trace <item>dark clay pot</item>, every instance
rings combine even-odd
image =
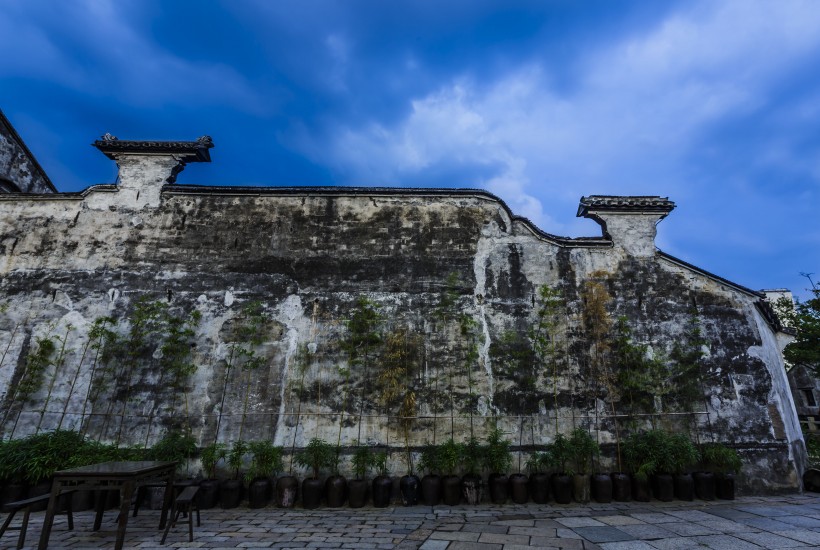
[[[348,503],[351,508],[362,508],[367,502],[369,494],[369,489],[370,483],[364,479],[356,479],[348,482]]]
[[[282,476],[276,480],[275,500],[276,506],[280,508],[290,508],[294,507],[297,499],[298,488],[299,484],[297,478],[293,476]]]
[[[573,495],[576,502],[581,503],[586,503],[590,501],[591,487],[591,476],[587,474],[575,474],[572,479],[573,491]]]
[[[591,480],[591,492],[597,503],[610,503],[612,500],[613,487],[612,483],[612,479],[609,474],[600,473],[594,475]]]
[[[470,505],[477,505],[481,502],[483,494],[483,481],[481,477],[475,474],[466,474],[461,479],[462,494],[466,503]]]
[[[530,475],[529,480],[529,489],[530,495],[534,503],[539,504],[545,504],[549,501],[550,487],[550,476],[544,473],[535,473]]]
[[[642,502],[649,502],[651,499],[651,484],[649,479],[640,480],[636,477],[632,477],[632,496],[635,501]]]
[[[680,500],[689,501],[694,500],[694,480],[691,474],[687,473],[677,474],[674,477],[674,493],[676,498]]]
[[[716,494],[717,498],[725,500],[734,500],[735,496],[735,475],[732,473],[718,475],[715,482],[716,488]]]
[[[220,490],[220,506],[224,509],[229,509],[238,507],[242,498],[243,483],[239,480],[231,479],[223,481]]]
[[[220,480],[208,479],[201,482],[197,494],[197,503],[200,509],[212,509],[219,503],[219,498]]]
[[[555,473],[551,479],[552,492],[556,503],[563,504],[569,504],[572,499],[573,479],[568,475]]]
[[[715,475],[711,472],[700,471],[693,474],[694,480],[694,488],[697,498],[703,500],[710,501],[715,499]]]
[[[631,484],[631,480],[628,474],[618,472],[611,474],[612,484],[612,499],[617,502],[626,502],[631,500],[631,495],[632,491]]]
[[[335,508],[342,507],[346,501],[347,495],[347,481],[343,476],[337,475],[333,475],[328,477],[325,483],[326,498],[328,507]]]
[[[252,509],[256,509],[265,507],[269,501],[270,483],[267,478],[256,478],[248,485],[248,507]]]
[[[673,476],[670,474],[656,474],[653,479],[654,487],[653,487],[655,498],[661,501],[666,502],[672,501],[674,497],[674,485]]]
[[[459,477],[454,475],[442,477],[442,496],[444,504],[450,506],[454,506],[459,504],[461,500],[461,481]]]
[[[509,479],[505,474],[490,474],[488,481],[488,486],[491,502],[495,504],[503,504],[507,501],[508,495],[508,489]]]
[[[50,479],[41,481],[37,484],[29,487],[27,495],[30,498],[45,495],[50,493],[52,483]],[[48,507],[48,501],[44,501],[33,504],[30,508],[30,511],[34,512],[43,511]]]
[[[321,479],[317,478],[308,478],[302,481],[302,504],[304,509],[317,509],[321,504],[324,485]]]
[[[382,508],[389,506],[391,498],[392,488],[392,479],[388,476],[377,476],[372,483],[372,489],[373,507]]]
[[[520,473],[509,475],[509,491],[511,500],[517,504],[523,504],[527,502],[529,495],[528,486],[529,482],[526,476]]]
[[[7,503],[22,500],[26,498],[27,486],[21,483],[10,483],[2,487],[2,493],[0,493],[0,505],[3,505]]]
[[[428,474],[423,477],[421,481],[421,486],[422,500],[425,505],[430,506],[438,505],[441,499],[442,488],[440,476],[433,474]]]
[[[400,478],[399,485],[403,506],[414,506],[418,504],[421,491],[421,483],[419,479],[416,475],[405,475]]]

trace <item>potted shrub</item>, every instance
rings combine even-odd
[[[442,494],[442,498],[445,504],[453,507],[461,502],[461,479],[456,475],[456,471],[460,462],[461,451],[460,446],[451,439],[438,446],[438,459],[441,467],[441,471],[447,474],[441,479]]]
[[[347,497],[347,482],[344,476],[339,473],[339,464],[341,448],[338,446],[331,451],[329,465],[333,473],[327,479],[325,483],[325,491],[328,506],[335,508],[343,506]]]
[[[575,468],[573,478],[573,491],[576,501],[582,503],[589,502],[591,489],[591,473],[594,458],[600,454],[600,449],[597,443],[587,431],[581,428],[577,428],[572,432],[568,442],[569,452]],[[609,497],[611,501],[611,480],[606,476],[609,486]]]
[[[373,463],[373,455],[367,447],[358,447],[352,458],[352,464],[354,473],[356,478],[348,482],[348,500],[350,508],[360,508],[364,506],[368,499],[369,487],[369,483],[366,478],[368,470]]]
[[[715,482],[716,496],[720,499],[733,500],[735,493],[735,477],[742,466],[742,462],[736,450],[719,443],[711,443],[704,446],[702,453],[702,459],[704,464],[716,474]]]
[[[483,495],[483,481],[480,472],[480,467],[486,462],[485,455],[486,450],[475,437],[470,437],[467,442],[460,444],[460,462],[465,473],[462,477],[461,484],[463,497],[466,502],[471,505],[476,505],[480,503]]]
[[[670,469],[673,474],[674,482],[674,491],[677,499],[691,501],[694,499],[694,479],[689,469],[700,460],[700,455],[697,448],[687,434],[673,434],[669,436],[670,446],[670,454],[671,460]]]
[[[248,489],[249,508],[261,508],[266,506],[271,497],[272,489],[270,478],[283,468],[281,447],[275,447],[271,441],[252,441],[248,446],[251,456],[251,462],[245,478],[249,482]]]
[[[296,455],[296,460],[297,464],[310,469],[311,477],[304,479],[302,485],[302,503],[304,508],[309,509],[313,509],[318,508],[321,504],[323,489],[323,484],[320,478],[321,469],[329,465],[333,459],[334,450],[330,445],[321,439],[313,437],[303,451]]]
[[[652,458],[653,449],[650,444],[649,439],[645,433],[635,433],[627,437],[623,446],[624,462],[628,471],[630,472],[632,480],[632,497],[639,502],[648,502],[651,498],[651,494],[649,486],[649,479],[655,470],[655,464]]]
[[[219,496],[220,481],[216,478],[216,469],[217,465],[220,460],[225,460],[227,455],[227,448],[225,444],[215,442],[201,449],[200,455],[200,459],[207,478],[200,483],[199,490],[197,494],[199,509],[210,509],[216,506]]]
[[[540,504],[544,504],[548,502],[549,496],[550,477],[546,472],[553,462],[552,457],[548,451],[532,453],[526,463],[526,467],[530,474],[529,479],[529,493],[535,503]]]
[[[491,501],[495,504],[503,504],[507,501],[509,480],[507,473],[512,464],[512,456],[510,452],[510,443],[503,438],[503,433],[499,428],[495,427],[488,435],[487,442],[485,449],[485,463],[487,468],[490,472],[488,480],[488,484]]]
[[[572,493],[573,483],[572,479],[574,472],[568,469],[567,465],[572,456],[569,440],[561,433],[557,434],[553,443],[548,446],[549,456],[552,461],[552,465],[555,470],[551,478],[552,491],[556,503],[563,504],[569,504],[572,499]]]
[[[438,474],[441,470],[441,461],[439,455],[439,446],[427,444],[422,451],[419,466],[419,470],[428,472],[421,480],[421,490],[423,503],[430,506],[438,505],[441,499],[442,488],[440,475]]]
[[[374,457],[374,464],[379,474],[373,481],[372,486],[373,502],[373,506],[379,508],[387,507],[390,503],[392,488],[392,483],[387,466],[388,455],[385,451],[377,453]]]
[[[247,451],[247,445],[243,440],[238,440],[233,443],[227,455],[227,461],[229,468],[233,470],[233,478],[223,482],[220,488],[220,504],[222,508],[226,509],[238,507],[242,499],[243,488],[243,484],[240,472],[244,464],[244,458]]]

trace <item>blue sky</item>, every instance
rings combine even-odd
[[[179,183],[250,185],[328,185],[474,187],[488,189],[549,233],[572,236],[601,234],[595,222],[574,217],[579,197],[590,194],[640,194],[669,196],[679,207],[659,225],[658,246],[670,253],[752,289],[788,287],[805,297],[803,272],[820,273],[820,4],[814,0],[600,1],[285,1],[6,0],[0,12],[0,105],[60,190],[69,191],[115,180],[116,166],[88,144],[107,131],[123,139],[193,139],[206,133],[214,138],[213,164],[188,166]]]

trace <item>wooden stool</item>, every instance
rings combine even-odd
[[[3,506],[3,510],[9,513],[0,530],[0,537],[4,534],[6,530],[20,530],[20,534],[18,538],[17,549],[21,549],[24,545],[31,507],[35,504],[49,501],[50,494],[46,494],[18,501],[8,503]],[[61,493],[59,498],[63,498],[66,505],[66,509],[69,531],[74,529],[73,521],[72,504],[71,496],[74,490],[69,490]],[[24,513],[21,526],[17,527],[9,527],[14,515],[22,509]]]
[[[200,512],[198,504],[195,497],[198,491],[198,486],[188,486],[177,496],[172,505],[171,517],[165,529],[163,536],[160,544],[164,544],[169,531],[177,522],[181,511],[187,514],[189,530],[189,542],[193,542],[193,512],[196,511],[197,522],[197,526],[200,527]]]

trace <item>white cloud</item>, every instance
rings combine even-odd
[[[363,127],[344,127],[331,132],[330,143],[310,145],[314,157],[356,180],[377,184],[401,182],[403,178],[446,165],[474,165],[497,167],[494,174],[479,182],[453,182],[465,186],[481,185],[503,197],[517,213],[525,214],[547,231],[559,232],[570,227],[559,225],[551,217],[554,199],[560,201],[555,215],[566,220],[566,203],[588,193],[626,193],[683,195],[687,191],[685,158],[714,123],[730,116],[747,115],[767,105],[773,84],[810,66],[806,61],[817,57],[820,44],[820,11],[813,2],[702,2],[674,15],[655,28],[590,54],[574,69],[582,76],[571,95],[556,90],[544,65],[537,58],[515,67],[492,83],[479,83],[462,74],[428,96],[413,99],[408,116],[390,128],[375,121]],[[773,150],[772,162],[789,155]]]

